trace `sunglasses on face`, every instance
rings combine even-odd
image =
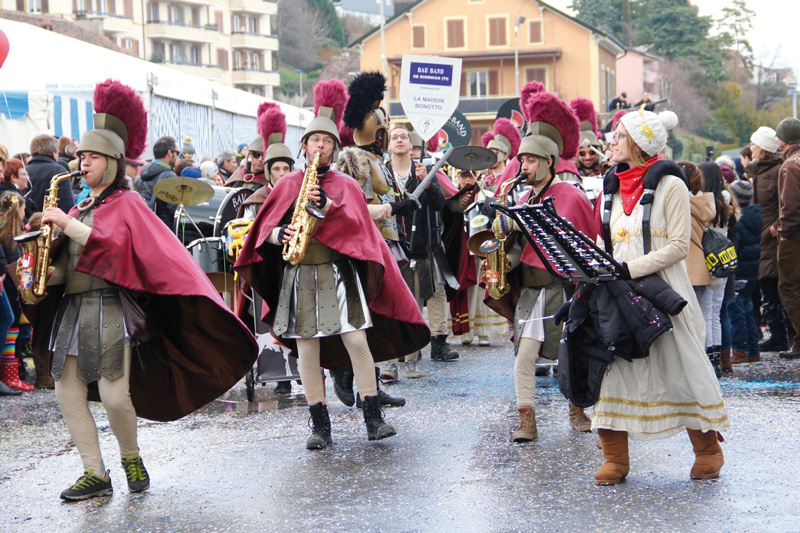
[[[579,151],[579,156],[582,157],[583,157],[595,154],[593,153],[595,152],[590,151]]]

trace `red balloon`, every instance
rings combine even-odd
[[[5,33],[0,29],[0,67],[1,69],[8,55],[10,46],[9,41]]]

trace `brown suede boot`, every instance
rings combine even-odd
[[[719,444],[723,439],[721,435],[716,431],[703,432],[699,430],[687,430],[696,458],[690,473],[691,479],[710,479],[718,477],[724,462],[723,452]]]
[[[596,471],[593,482],[597,485],[615,485],[620,483],[627,475],[629,471],[628,433],[623,431],[616,431],[605,429],[598,429],[598,433],[602,445],[602,449],[604,456],[604,464]]]
[[[581,432],[591,432],[591,419],[585,414],[584,409],[569,403],[569,416],[570,426],[575,430]]]
[[[55,385],[55,382],[52,376],[47,372],[43,372],[38,368],[36,368],[35,386],[39,389],[54,389]]]
[[[520,425],[514,432],[512,435],[512,440],[519,443],[524,442],[528,442],[538,438],[538,434],[535,417],[535,412],[533,406],[520,406],[518,409],[520,416]]]
[[[732,353],[734,353],[730,360],[730,366],[746,363],[748,359],[748,355],[747,352],[741,351],[734,349]]]
[[[731,348],[723,348],[720,353],[720,360],[721,370],[724,372],[728,372],[732,371],[731,352]]]

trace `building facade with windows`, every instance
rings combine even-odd
[[[385,53],[391,115],[402,120],[404,113],[398,99],[402,57],[404,53],[458,57],[462,59],[461,97],[458,109],[469,119],[473,129],[473,143],[479,142],[480,136],[490,128],[501,105],[508,100],[519,96],[518,91],[527,81],[536,80],[542,82],[548,90],[568,101],[579,96],[590,98],[598,110],[604,110],[616,92],[616,57],[625,51],[623,44],[613,37],[574,18],[543,2],[534,0],[445,0],[420,0],[397,12],[384,26]],[[381,70],[381,41],[380,28],[376,28],[349,45],[361,53],[361,70]],[[515,54],[519,63],[518,76],[515,67]]]
[[[274,31],[278,0],[1,0],[2,9],[35,14],[62,16],[93,32],[106,37],[132,55],[155,62],[166,64],[179,70],[270,98],[274,89],[280,82],[277,67],[278,38]]]

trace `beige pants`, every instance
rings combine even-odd
[[[525,337],[520,339],[519,349],[515,359],[514,368],[514,380],[518,407],[525,406],[534,406],[534,402],[536,386],[536,378],[535,374],[537,361],[541,342]]]
[[[357,387],[362,398],[377,395],[377,388],[374,361],[367,340],[366,331],[358,330],[340,335],[350,358]],[[320,364],[320,342],[318,338],[310,339],[297,339],[298,363],[298,368],[307,400],[310,406],[321,402],[325,403],[325,394]]]
[[[84,469],[92,469],[93,473],[101,477],[105,475],[105,468],[101,454],[96,424],[88,406],[88,384],[77,376],[77,356],[67,356],[62,376],[55,384],[56,397],[71,436],[81,456]],[[129,384],[131,357],[131,349],[127,346],[124,351],[124,375],[113,382],[101,377],[97,382],[101,401],[107,413],[109,424],[119,444],[121,457],[125,458],[139,452],[137,440],[137,416],[130,397]]]

